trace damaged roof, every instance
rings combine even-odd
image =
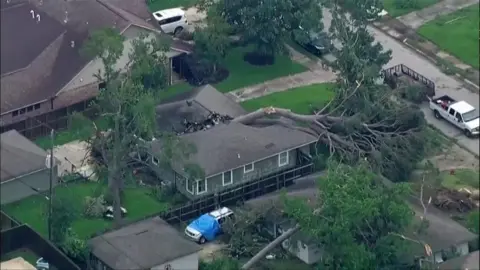
[[[93,254],[113,269],[130,269],[132,270],[149,269],[155,266],[192,254],[201,250],[200,246],[182,237],[178,231],[159,218],[155,217],[132,224],[111,232],[93,238],[89,242]]]
[[[182,120],[185,119],[192,122],[204,120],[211,112],[215,112],[221,115],[227,115],[232,117],[236,117],[245,114],[246,111],[238,104],[220,92],[210,85],[205,85],[165,100],[161,104],[156,107],[156,115],[158,127],[163,131],[178,131],[183,130]]]

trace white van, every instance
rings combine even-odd
[[[154,12],[153,15],[154,18],[163,32],[168,34],[172,34],[176,35],[188,26],[188,22],[185,16],[185,11],[180,8],[173,8],[171,9],[167,9]]]

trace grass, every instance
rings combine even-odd
[[[16,219],[29,225],[40,234],[47,235],[47,217],[45,214],[48,202],[44,196],[40,195],[36,195],[25,199],[2,207],[4,211]],[[145,187],[127,187],[124,192],[124,201],[122,206],[126,208],[128,212],[126,219],[130,221],[138,220],[144,217],[155,214],[167,209],[169,205],[168,203],[161,203],[149,194],[149,188]],[[93,182],[73,182],[55,187],[55,194],[69,197],[81,213],[83,210],[84,197],[88,196],[94,196],[101,193],[106,187],[101,184]],[[73,223],[72,228],[81,238],[88,239],[95,233],[109,228],[113,223],[102,218],[92,219],[87,219],[80,215],[79,218]]]
[[[85,140],[94,134],[94,130],[89,119],[87,123],[83,123],[78,127],[70,127],[55,134],[54,145],[56,146],[61,145],[77,140]],[[186,83],[180,83],[171,86],[163,90],[158,92],[155,98],[157,102],[169,97],[186,92],[186,91],[190,91],[193,87]],[[35,143],[39,146],[44,149],[51,149],[51,141],[50,136],[43,136],[35,139]],[[106,118],[99,117],[94,121],[98,128],[102,130],[106,130],[109,128],[109,124]],[[88,119],[81,119],[86,121]]]
[[[283,92],[278,92],[254,99],[248,100],[241,103],[242,106],[248,111],[253,111],[263,107],[274,106],[292,110],[293,112],[303,114],[311,114],[311,110],[312,106],[316,107],[320,107],[332,99],[334,94],[333,89],[333,83],[324,83],[322,84],[315,84],[303,87],[293,88]]]
[[[441,16],[434,20],[425,24],[418,29],[418,33],[422,36],[428,39],[434,43],[440,48],[456,57],[465,63],[479,70],[479,39],[478,35],[479,15],[479,5],[477,4],[460,10],[448,15]]]
[[[193,6],[197,1],[198,0],[146,0],[148,5],[149,9],[153,12],[165,9],[181,7],[186,8]]]
[[[441,185],[446,188],[451,189],[457,190],[461,188],[470,188],[479,189],[480,185],[480,176],[479,172],[469,169],[456,169],[453,175],[450,174],[450,171],[445,171],[441,173]]]
[[[401,16],[411,12],[425,8],[434,4],[438,3],[440,0],[417,0],[417,6],[412,7],[398,8],[395,3],[395,2],[399,0],[383,0],[383,4],[384,8],[388,12],[390,16],[395,17]]]
[[[300,64],[293,62],[287,55],[280,55],[276,56],[274,65],[265,66],[254,66],[243,60],[245,53],[253,51],[251,47],[234,47],[227,55],[224,61],[224,65],[230,72],[228,77],[223,81],[215,85],[218,90],[222,92],[228,92],[248,86],[258,84],[270,80],[281,77],[306,71],[308,69]]]

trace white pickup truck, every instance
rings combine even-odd
[[[457,127],[463,131],[467,137],[472,137],[480,134],[479,129],[480,123],[479,112],[471,105],[464,101],[457,101],[453,99],[447,95],[445,95],[438,98],[430,99],[430,109],[432,109],[436,118],[439,119],[444,119]]]

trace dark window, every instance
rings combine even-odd
[[[181,20],[182,16],[177,16],[169,18],[159,21],[159,25],[163,25],[173,23]]]
[[[27,109],[23,108],[19,110],[19,114],[25,114],[26,110]]]
[[[13,117],[17,116],[19,112],[18,110],[14,111],[13,110],[12,115]]]
[[[462,117],[460,113],[457,113],[456,116],[458,122],[462,122]]]
[[[456,112],[452,109],[450,109],[449,114],[453,116],[455,113]]]
[[[40,109],[40,103],[34,105],[34,109],[36,110]]]
[[[101,82],[100,84],[99,82],[98,88],[99,86],[99,90],[104,90],[106,87],[106,83],[105,82]]]
[[[27,112],[29,112],[33,111],[33,106],[29,106],[28,108],[27,106]]]

